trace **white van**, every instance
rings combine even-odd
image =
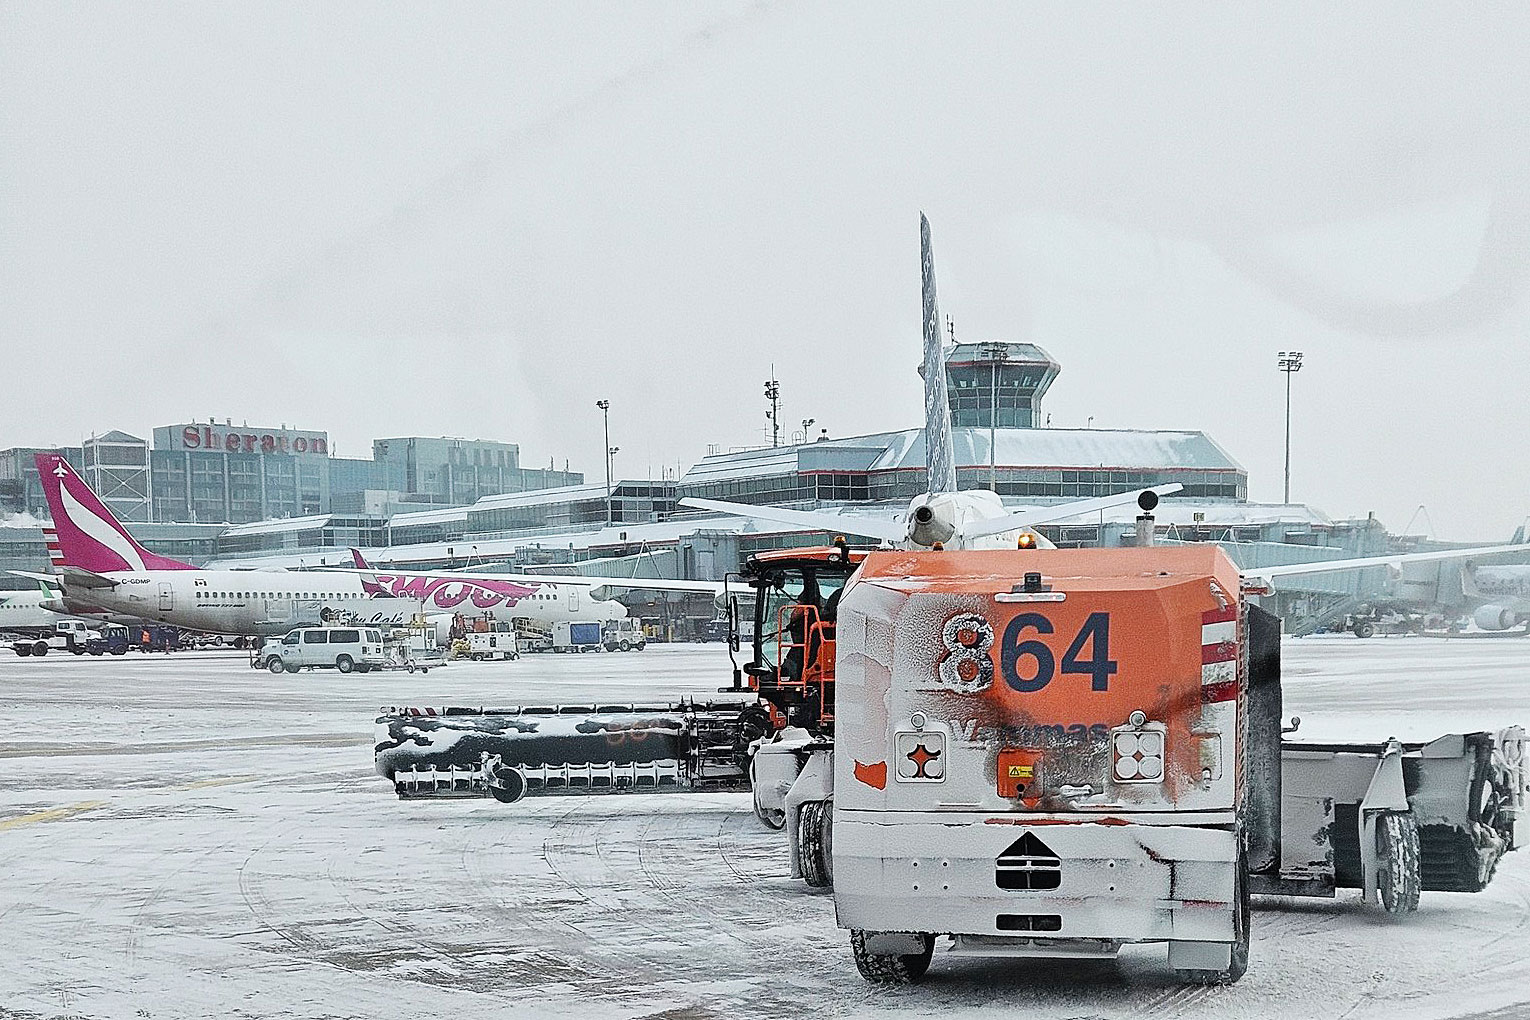
[[[364,672],[385,666],[388,662],[380,632],[374,628],[304,628],[290,631],[274,649],[269,645],[262,649],[268,669],[274,673],[285,672],[294,673],[303,668],[335,668],[344,674],[356,670]]]

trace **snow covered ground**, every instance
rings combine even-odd
[[[1171,978],[1160,947],[1128,948],[1117,963],[1083,965],[939,960],[924,986],[887,990],[863,984],[833,918],[832,899],[787,879],[782,838],[757,826],[744,795],[543,798],[506,806],[490,801],[399,802],[371,769],[371,723],[378,706],[639,700],[712,691],[728,678],[726,652],[714,646],[653,646],[644,654],[529,657],[513,663],[458,664],[426,675],[258,674],[236,653],[0,661],[0,1017],[506,1017],[646,1018],[904,1016],[1070,1020],[1115,1017],[1507,1020],[1530,1016],[1530,850],[1510,855],[1484,895],[1426,893],[1417,915],[1394,921],[1346,896],[1336,901],[1258,901],[1249,974],[1234,988],[1184,988]],[[1447,730],[1530,722],[1530,639],[1355,639],[1347,636],[1286,643],[1286,712],[1303,716],[1303,737],[1425,738]]]

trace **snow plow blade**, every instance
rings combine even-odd
[[[676,792],[741,788],[747,785],[745,750],[737,741],[745,702],[679,702],[662,704],[523,706],[500,708],[383,708],[376,721],[375,763],[378,773],[392,782],[400,798],[493,796],[506,803],[527,795],[638,792]]]
[[[1489,884],[1503,855],[1530,840],[1530,740],[1521,726],[1498,731],[1445,735],[1427,743],[1313,743],[1286,741],[1282,749],[1282,808],[1279,867],[1251,874],[1253,892],[1331,897],[1337,888],[1358,888],[1392,913],[1415,910],[1420,891],[1479,892]]]

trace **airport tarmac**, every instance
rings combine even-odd
[[[378,706],[640,700],[713,692],[729,675],[723,646],[652,646],[642,654],[527,657],[511,663],[459,663],[427,674],[258,673],[236,652],[0,660],[0,1017],[507,1017],[648,1018],[906,1016],[977,1018],[1313,1018],[1317,1020],[1505,1020],[1530,1016],[1530,849],[1509,855],[1485,894],[1425,893],[1419,913],[1394,921],[1346,894],[1337,901],[1257,900],[1249,974],[1233,988],[1181,987],[1166,968],[1161,947],[1129,947],[1114,964],[936,961],[925,985],[885,990],[861,982],[829,897],[788,879],[783,838],[758,826],[744,794],[542,798],[507,807],[491,800],[400,802],[371,766],[371,724]],[[1447,730],[1530,722],[1530,639],[1465,640],[1332,637],[1286,642],[1286,713],[1304,716],[1303,737],[1429,738]]]

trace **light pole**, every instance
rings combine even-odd
[[[802,420],[803,433],[803,444],[810,442],[810,429],[817,419],[809,418]]]
[[[606,475],[606,523],[608,527],[613,523],[612,516],[612,473],[611,455],[612,451],[609,438],[609,414],[610,400],[603,399],[597,401],[596,406],[603,412],[603,426]]]
[[[1285,459],[1284,484],[1284,504],[1290,504],[1290,432],[1291,410],[1291,376],[1302,368],[1303,351],[1280,351],[1278,355],[1278,368],[1286,377]]]

